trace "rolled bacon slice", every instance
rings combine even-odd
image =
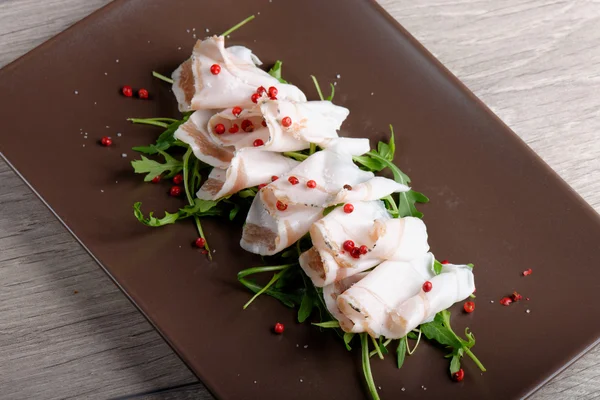
[[[373,173],[360,170],[352,161],[352,155],[344,151],[346,148],[363,153],[369,151],[368,140],[358,139],[340,138],[327,149],[314,154],[287,173],[282,175],[274,182],[261,189],[255,198],[248,214],[241,241],[242,248],[253,253],[264,255],[272,255],[293,244],[308,231],[313,222],[321,218],[326,204],[330,202],[345,184],[355,185],[373,178]],[[308,188],[306,184],[308,180],[314,180],[318,185],[314,188]],[[292,175],[300,182],[293,186],[288,180]]]
[[[435,314],[468,297],[474,291],[474,277],[469,266],[445,265],[440,275],[434,276],[433,267],[433,255],[429,253],[422,257],[408,262],[384,262],[337,298],[337,305],[341,313],[352,322],[351,330],[346,323],[342,328],[348,332],[368,332],[371,336],[376,338],[382,335],[390,339],[399,339],[422,323],[432,320]],[[423,283],[428,280],[432,283],[432,290],[428,292],[422,290]]]
[[[173,84],[173,91],[179,104],[180,111],[208,109],[223,109],[237,106],[248,108],[254,106],[251,97],[261,85],[267,89],[272,85],[278,89],[277,99],[289,99],[300,102],[306,101],[305,95],[295,86],[282,83],[255,65],[260,62],[248,49],[238,46],[225,49],[223,36],[214,36],[196,43],[191,58],[180,65],[172,74]],[[220,68],[220,72],[214,75],[211,71],[211,66],[217,64]]]
[[[238,149],[252,146],[258,138],[264,143],[261,148],[265,150],[281,152],[302,150],[310,147],[310,142],[319,145],[329,143],[328,139],[338,138],[337,131],[349,113],[348,109],[334,105],[328,101],[313,101],[301,103],[287,100],[261,100],[259,105],[248,109],[244,109],[237,115],[233,113],[235,109],[227,109],[214,115],[209,122],[209,129],[213,136],[214,141],[224,146],[232,146]],[[218,124],[222,124],[225,128],[225,134],[217,134],[214,127]],[[282,124],[285,117],[290,118],[291,125],[286,127]]]
[[[337,320],[344,331],[351,332],[354,325],[353,322],[342,313],[337,304],[337,298],[343,293],[366,276],[367,272],[357,274],[323,287],[323,297],[327,308],[331,315]]]
[[[188,120],[178,128],[174,134],[174,137],[190,145],[195,156],[200,160],[212,166],[223,169],[229,166],[234,156],[234,148],[230,146],[223,146],[214,142],[207,130],[207,124],[213,113],[207,110],[201,110],[193,113]]]
[[[299,261],[302,268],[311,279],[315,286],[322,287],[369,269],[387,260],[400,261],[408,261],[426,254],[429,249],[425,224],[420,219],[409,217],[392,219],[381,201],[370,202],[354,202],[354,211],[349,214],[345,213],[342,207],[338,207],[325,217],[315,222],[309,230],[314,247],[301,255]],[[356,247],[367,246],[368,252],[356,258],[349,252],[344,249],[344,243],[350,239]]]
[[[381,199],[392,193],[401,192],[406,192],[410,190],[408,186],[395,182],[397,181],[382,177],[374,177],[374,178],[353,187],[347,187],[342,189],[337,195],[331,204],[337,204],[360,201],[368,201]]]
[[[206,180],[197,193],[197,197],[204,200],[216,200],[228,195],[234,194],[241,190],[271,181],[271,176],[276,175],[283,174],[290,170],[299,164],[299,162],[274,152],[267,152],[252,148],[237,150],[227,169],[215,168],[213,169]]]

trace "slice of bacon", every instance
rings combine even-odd
[[[264,151],[253,148],[247,148],[236,151],[227,169],[214,168],[197,193],[198,198],[206,200],[216,200],[229,195],[236,193],[241,190],[271,181],[271,176],[284,174],[299,164],[299,162],[277,153]]]
[[[234,148],[230,146],[223,146],[213,141],[212,137],[207,130],[207,124],[213,113],[208,110],[201,110],[193,113],[188,120],[178,128],[174,134],[174,137],[190,145],[194,154],[197,158],[205,163],[218,168],[227,168],[230,164],[234,156]]]
[[[235,123],[239,129],[236,133],[218,135],[214,133],[214,140],[224,146],[233,146],[237,149],[247,147],[251,147],[256,139],[261,139],[265,144],[261,147],[266,150],[282,152],[302,150],[310,147],[310,142],[320,145],[330,139],[339,137],[337,131],[350,112],[345,108],[334,105],[328,101],[313,101],[301,103],[288,100],[267,100],[252,108],[244,110],[237,116],[233,114],[233,109],[227,109],[216,114],[210,119],[209,126],[213,127],[219,124],[223,124],[227,132]],[[289,117],[293,124],[287,128],[281,124],[284,117]]]
[[[260,62],[248,49],[238,46],[225,49],[224,43],[225,39],[221,36],[215,36],[196,42],[191,58],[180,65],[172,74],[173,84],[173,91],[179,104],[180,111],[208,109],[221,109],[239,106],[243,108],[248,108],[254,106],[251,97],[261,85],[266,88],[273,86],[278,89],[277,98],[282,99],[286,98],[300,102],[307,101],[305,96],[296,86],[281,83],[275,78],[255,65]],[[219,65],[221,69],[219,74],[213,75],[210,69],[213,64]]]

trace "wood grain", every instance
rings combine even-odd
[[[97,398],[118,397],[149,399],[207,399],[212,398],[143,318],[35,196],[5,164],[0,162],[0,360],[0,386],[3,398]],[[600,2],[589,0],[411,0],[380,0],[381,4],[515,131],[561,176],[599,212],[600,208],[600,94]],[[105,0],[52,0],[41,3],[36,0],[0,0],[0,66],[5,65],[109,1]],[[596,348],[536,392],[532,399],[600,399],[600,346]],[[167,391],[151,392],[170,387]]]

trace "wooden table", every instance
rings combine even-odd
[[[154,399],[211,398],[203,387],[141,315],[37,198],[4,163],[0,163],[0,397],[27,399],[132,397]],[[600,2],[591,0],[380,0],[387,10],[396,18],[512,128],[579,193],[598,211],[600,207],[600,140],[600,102]],[[110,0],[46,0],[43,4],[36,0],[0,0],[0,66],[5,65],[103,5]],[[533,399],[600,399],[600,345],[535,393]],[[568,329],[557,324],[557,329],[565,329],[565,340],[569,340]]]

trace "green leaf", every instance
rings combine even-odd
[[[335,86],[331,83],[330,82],[331,91],[330,96],[329,96],[325,99],[331,102],[333,100],[335,93]]]
[[[174,136],[175,131],[184,123],[189,119],[189,116],[184,116],[182,120],[178,120],[170,124],[166,129],[157,139],[155,144],[148,146],[143,146],[133,147],[133,150],[146,154],[150,155],[159,153],[161,150],[165,151],[175,144],[176,140]],[[142,120],[136,120],[139,121],[144,121]]]
[[[325,216],[332,212],[335,208],[339,207],[343,204],[336,204],[338,205],[333,205],[325,208],[323,212],[323,216]]]
[[[273,66],[268,72],[270,75],[277,79],[281,83],[287,84],[288,82],[282,78],[282,61],[278,60],[277,60]]]
[[[369,156],[369,152],[365,155],[361,156],[354,156],[353,158],[354,162],[358,164],[364,170],[372,172],[378,172],[384,169],[387,166],[380,161]]]
[[[345,334],[344,332],[343,338],[345,345],[348,351],[352,350],[350,343],[354,337],[355,334],[353,333],[346,332]]]
[[[461,356],[457,355],[453,355],[450,364],[450,373],[451,375],[459,371],[460,369],[460,360]]]
[[[229,214],[229,219],[230,221],[234,220],[239,211],[241,207],[237,204],[234,203],[234,207],[231,210]]]
[[[312,325],[317,326],[323,328],[339,328],[340,326],[338,321],[336,320],[331,320],[333,321],[329,321],[318,323],[312,323]]]
[[[154,227],[158,227],[174,223],[178,220],[187,218],[193,216],[201,217],[204,216],[218,216],[223,214],[223,210],[217,207],[218,202],[196,199],[193,206],[186,206],[182,208],[176,213],[170,213],[165,211],[165,216],[162,218],[155,218],[153,212],[149,213],[148,218],[146,218],[141,210],[142,202],[136,202],[133,207],[135,216],[139,221],[148,226]]]
[[[246,198],[255,197],[257,193],[257,189],[253,188],[250,188],[239,191],[237,194],[240,198]]]
[[[401,368],[404,362],[406,354],[407,346],[407,340],[406,336],[400,339],[399,342],[397,349],[397,365],[399,369]]]
[[[445,346],[449,346],[455,348],[459,348],[463,345],[458,339],[454,333],[438,321],[434,320],[434,321],[420,325],[421,332],[425,335],[425,337],[430,340],[434,340],[441,344]]]
[[[407,338],[414,340],[417,340],[418,339],[418,335],[411,331],[407,334]]]
[[[133,207],[134,207],[134,214],[137,219],[144,224],[148,226],[156,227],[175,223],[179,218],[178,213],[171,213],[165,212],[165,216],[159,219],[153,216],[153,212],[150,212],[148,218],[146,218],[141,210],[142,202],[136,202]]]
[[[399,194],[399,199],[398,208],[400,217],[412,216],[413,217],[422,218],[424,214],[417,210],[415,204],[418,203],[426,203],[430,200],[426,196],[421,193],[417,192],[413,190],[407,192],[403,192]]]
[[[442,272],[443,264],[436,260],[434,260],[434,264],[433,266],[435,274],[438,275]]]
[[[177,160],[165,152],[158,150],[165,159],[165,163],[161,163],[149,159],[142,155],[140,160],[135,160],[131,162],[135,173],[143,173],[147,174],[143,180],[147,183],[157,176],[165,174],[164,178],[170,178],[174,176],[183,169],[183,164],[181,161]]]
[[[311,297],[308,293],[304,292],[306,293],[303,295],[299,310],[298,311],[298,323],[302,323],[309,317],[312,312],[314,306],[313,301]]]

